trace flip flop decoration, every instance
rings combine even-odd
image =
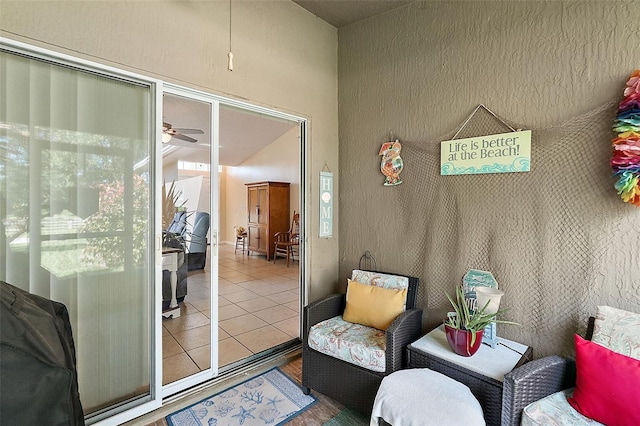
[[[631,75],[626,84],[623,101],[619,103],[618,113],[612,129],[619,134],[613,141],[613,153],[611,164],[614,175],[618,179],[614,186],[624,202],[640,206],[640,70],[636,70]]]

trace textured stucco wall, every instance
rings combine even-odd
[[[338,237],[319,240],[318,235],[319,213],[317,203],[318,174],[326,162],[333,171],[338,169],[337,80],[337,30],[290,1],[233,1],[232,18],[232,48],[235,68],[233,72],[227,71],[227,53],[229,49],[229,1],[0,1],[0,36],[5,37],[179,84],[281,110],[308,118],[307,209],[307,252],[310,259],[308,271],[309,295],[313,300],[335,288],[337,278]]]
[[[380,172],[379,148],[391,135],[416,146],[434,144],[451,136],[478,104],[484,104],[501,117],[524,128],[543,129],[555,126],[622,97],[622,90],[630,72],[640,66],[640,1],[424,1],[339,29],[340,217],[340,277],[347,276],[365,250],[371,251],[377,261],[378,269],[388,271],[416,271],[412,234],[438,224],[418,220],[410,224],[401,223],[400,194],[409,190],[383,186],[384,177]],[[618,240],[608,256],[617,257],[619,269],[596,269],[584,284],[598,288],[598,293],[585,294],[578,290],[568,309],[583,309],[562,316],[564,331],[577,328],[587,312],[595,313],[595,305],[603,302],[640,312],[640,231],[637,224],[640,219],[640,209],[628,208],[617,197],[610,180],[611,221],[619,221],[602,230],[625,229],[626,236]],[[437,325],[448,306],[442,292],[450,292],[468,268],[489,267],[499,271],[517,268],[522,255],[502,247],[487,260],[472,265],[453,253],[448,257],[455,280],[435,280],[429,275],[420,276],[430,295],[441,295],[428,300],[423,294],[421,302],[426,310],[425,328]],[[545,340],[544,334],[553,329],[550,317],[532,318],[518,312],[511,315],[522,322],[540,321],[536,327],[526,325],[514,333],[506,328],[503,334],[534,345],[536,356],[571,349],[554,347],[554,339]],[[578,197],[590,188],[581,185],[581,174],[591,174],[594,170],[567,170],[567,181],[550,183],[567,186],[567,197]],[[599,151],[602,166],[597,169],[599,176],[608,163],[609,148]],[[434,261],[435,251],[431,251],[421,261],[427,266]],[[523,216],[514,219],[514,224],[527,224],[530,218]],[[547,183],[539,180],[527,182],[531,189]],[[424,188],[416,188],[416,197],[434,182],[425,182]],[[565,149],[581,149],[580,139]],[[405,177],[412,163],[405,157]],[[566,284],[580,288],[581,284],[569,279]],[[465,235],[460,235],[459,247],[465,247]],[[557,214],[552,207],[542,214]],[[438,250],[438,241],[432,243],[433,250]],[[607,135],[602,144],[611,143]]]

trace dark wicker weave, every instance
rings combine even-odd
[[[415,308],[417,290],[419,283],[418,278],[410,277],[406,304],[407,310],[399,315],[386,331],[386,372],[375,372],[315,351],[308,346],[308,335],[310,327],[322,321],[342,314],[345,306],[345,294],[335,294],[306,306],[303,313],[303,331],[302,378],[303,390],[308,394],[312,389],[340,402],[366,415],[370,415],[376,394],[382,380],[385,376],[406,366],[405,351],[406,346],[421,336],[422,310]],[[401,275],[387,272],[379,272],[384,274]]]
[[[574,360],[554,355],[532,361],[512,371],[504,377],[502,414],[501,419],[503,426],[520,425],[523,409],[528,405],[549,395],[575,386],[576,369]],[[594,318],[590,317],[586,335],[586,339],[590,340],[593,334]]]
[[[409,358],[409,368],[427,368],[441,373],[468,386],[471,391],[482,407],[485,420],[488,425],[500,425],[502,409],[502,394],[503,383],[499,381],[476,372],[467,369],[443,359],[426,353],[410,346],[407,351]],[[532,350],[530,347],[520,360],[519,365],[531,357]]]
[[[521,421],[522,411],[526,406],[553,393],[575,386],[575,361],[558,356],[548,356],[528,363],[517,369],[505,375],[503,388],[502,425],[519,425]]]

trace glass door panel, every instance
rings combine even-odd
[[[69,312],[75,342],[79,388],[85,417],[99,416],[108,409],[135,401],[139,403],[151,400],[151,351],[153,244],[151,236],[154,180],[149,168],[152,135],[153,109],[150,86],[12,53],[0,50],[0,279],[27,291],[65,304]]]
[[[162,357],[164,394],[169,395],[212,377],[218,366],[212,366],[212,317],[215,313],[216,299],[212,297],[212,283],[211,260],[214,254],[211,228],[215,230],[216,216],[212,214],[212,200],[216,195],[211,170],[213,103],[199,94],[177,88],[163,94],[163,131],[161,155],[163,190],[163,245],[179,249],[176,299],[178,310],[173,310],[170,303],[169,271],[163,270],[163,284]],[[175,217],[180,217],[183,223],[177,227]]]

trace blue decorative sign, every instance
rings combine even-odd
[[[332,209],[333,201],[333,174],[330,172],[320,171],[319,190],[320,219],[319,224],[319,238],[328,238],[332,236],[333,208]]]

